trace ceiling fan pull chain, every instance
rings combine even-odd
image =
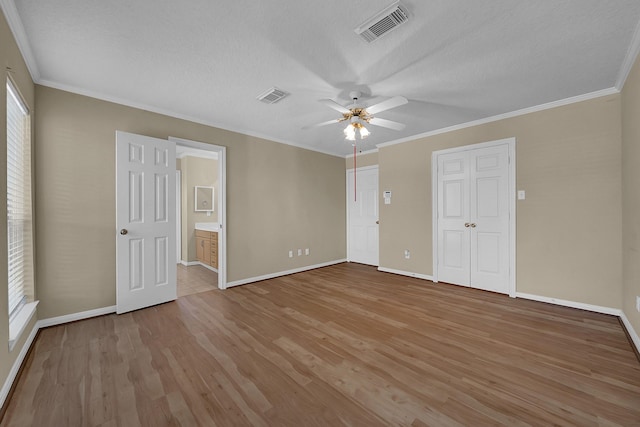
[[[353,144],[354,150],[354,202],[357,201],[356,181],[356,172],[357,174],[356,165],[356,154],[357,156],[356,149],[356,145],[355,143]]]

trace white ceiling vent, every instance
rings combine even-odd
[[[260,101],[268,104],[272,104],[277,102],[289,95],[290,94],[275,87],[273,87],[268,90],[256,98]]]
[[[398,0],[390,6],[386,8],[365,22],[354,30],[356,34],[360,35],[364,40],[370,43],[379,38],[390,31],[407,22],[409,17],[407,9]]]

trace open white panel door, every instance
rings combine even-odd
[[[116,196],[117,258],[117,313],[124,313],[177,299],[176,278],[176,249],[175,142],[117,131],[116,136]]]

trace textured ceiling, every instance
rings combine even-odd
[[[400,94],[409,99],[408,104],[376,115],[408,125],[400,132],[369,125],[372,135],[358,146],[365,151],[380,144],[500,114],[615,87],[633,49],[634,35],[640,19],[639,0],[491,0],[401,0],[411,14],[409,22],[368,45],[353,30],[393,0],[353,0],[349,1],[249,0],[135,0],[92,1],[82,0],[1,0],[36,82],[181,117],[235,131],[342,156],[353,150],[342,134],[342,124],[302,130],[304,126],[340,117],[339,113],[317,102],[326,97],[348,106],[351,90],[361,90],[365,106]],[[255,99],[273,85],[292,95],[271,106]]]

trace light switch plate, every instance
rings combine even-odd
[[[525,200],[525,192],[524,190],[520,190],[517,192],[517,196],[518,200]]]

